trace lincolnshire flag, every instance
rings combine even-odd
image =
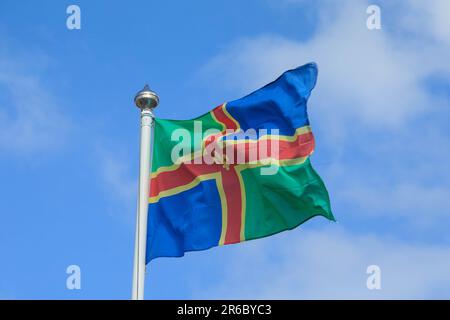
[[[235,243],[269,236],[298,226],[312,217],[320,215],[334,221],[330,206],[328,193],[321,179],[311,166],[309,157],[314,149],[314,141],[307,115],[307,100],[317,80],[317,66],[311,63],[284,73],[275,81],[240,99],[225,103],[197,118],[190,120],[155,120],[149,206],[147,245],[147,262],[158,257],[180,257],[187,251],[204,250],[215,246]]]

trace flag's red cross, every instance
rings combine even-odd
[[[286,137],[280,136],[271,136],[263,141],[259,140],[243,140],[232,145],[234,149],[241,143],[239,151],[245,150],[246,157],[244,163],[229,163],[197,164],[193,161],[167,167],[161,168],[152,174],[150,186],[150,203],[157,203],[160,198],[176,194],[195,187],[202,181],[215,179],[221,200],[222,212],[222,231],[219,244],[228,244],[240,242],[245,240],[245,189],[241,174],[241,171],[248,167],[266,164],[263,160],[270,158],[275,161],[277,165],[301,163],[314,151],[314,138],[308,127],[299,131],[293,136]],[[215,108],[212,112],[213,117],[225,127],[221,134],[225,134],[225,129],[239,130],[239,123],[226,111],[225,104]],[[250,149],[255,148],[259,149],[262,142],[267,151],[265,155],[257,154],[257,162],[247,162]],[[277,138],[278,150],[272,154],[271,142]],[[219,135],[215,135],[212,139],[216,139]]]

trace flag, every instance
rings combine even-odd
[[[334,221],[330,206],[329,196],[323,182],[311,165],[310,156],[314,149],[314,140],[307,114],[307,101],[317,79],[317,67],[313,62],[284,73],[276,80],[240,99],[222,104],[202,116],[189,120],[155,120],[150,187],[146,262],[158,257],[179,257],[190,251],[204,250],[216,246],[231,244],[264,237],[295,228],[312,217],[319,215]]]

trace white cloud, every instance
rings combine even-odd
[[[31,67],[31,61],[24,56],[14,55],[3,50],[0,53],[0,90],[1,94],[0,107],[0,148],[7,152],[30,153],[54,148],[64,144],[71,126],[70,122],[56,102],[54,95],[44,86],[37,67]],[[32,61],[39,63],[46,59],[36,56]]]
[[[450,46],[450,21],[448,18],[448,14],[450,11],[450,2],[445,0],[431,0],[427,1],[415,0],[404,3],[400,3],[394,4],[402,13],[399,21],[402,27],[418,36],[434,41],[434,45],[440,46],[445,45]]]
[[[219,86],[231,90],[236,98],[270,81],[287,69],[315,60],[319,66],[319,79],[309,105],[313,126],[318,131],[318,146],[329,151],[329,159],[317,153],[314,157],[330,163],[322,171],[329,177],[326,181],[333,191],[332,198],[345,201],[352,207],[358,207],[358,213],[370,218],[405,219],[399,220],[417,228],[428,228],[442,224],[442,217],[448,221],[450,185],[446,160],[450,154],[445,151],[450,144],[448,131],[439,120],[449,115],[450,102],[430,91],[426,84],[430,76],[438,74],[450,77],[450,64],[445,63],[450,51],[447,23],[443,13],[449,5],[448,1],[414,1],[413,5],[382,2],[382,30],[369,31],[366,27],[368,1],[320,1],[317,31],[309,40],[303,41],[268,34],[238,40],[205,65],[202,76],[221,74],[213,82]],[[290,1],[288,5],[305,5],[304,1]]]
[[[450,292],[450,247],[444,247],[420,245],[412,245],[387,238],[377,237],[371,235],[361,236],[353,235],[335,225],[331,225],[320,231],[298,230],[268,239],[249,242],[245,247],[234,253],[233,258],[228,260],[224,278],[195,293],[197,297],[208,298],[303,299],[397,299],[450,298]],[[381,290],[368,290],[366,286],[367,274],[367,266],[376,264],[381,268]],[[233,284],[239,283],[239,291]]]
[[[127,165],[131,160],[122,153],[118,148],[106,147],[97,143],[94,154],[96,167],[99,173],[99,181],[102,188],[107,195],[107,198],[110,204],[108,211],[111,215],[130,225],[134,222],[137,197],[137,181],[131,172],[131,166]]]
[[[215,75],[214,84],[221,90],[228,89],[230,98],[237,98],[271,81],[287,69],[312,61],[319,64],[319,79],[310,101],[310,115],[322,154],[315,154],[313,163],[324,162],[320,171],[331,191],[332,204],[340,204],[335,214],[339,222],[350,223],[343,228],[333,225],[318,231],[295,232],[249,243],[233,255],[224,278],[196,295],[208,298],[359,298],[369,299],[386,298],[450,298],[450,248],[448,242],[450,175],[448,164],[450,140],[448,126],[442,119],[449,116],[449,100],[430,91],[429,78],[437,75],[450,78],[450,65],[447,61],[450,54],[449,1],[433,1],[396,2],[381,1],[383,30],[369,31],[366,27],[368,1],[320,1],[317,7],[319,22],[311,39],[301,41],[274,34],[265,34],[236,41],[206,64],[201,72],[201,76]],[[382,291],[371,291],[366,288],[366,267],[375,263],[382,268]],[[373,235],[359,236],[352,228],[364,219],[364,231],[372,221],[380,222],[373,229]],[[282,5],[306,5],[305,1],[288,0]],[[390,238],[384,234],[391,234],[401,241]],[[235,291],[234,283],[239,283],[239,290]]]
[[[340,191],[338,189],[334,197],[338,197],[359,210],[349,214],[359,215],[363,212],[367,215],[372,215],[379,218],[385,216],[394,220],[400,220],[404,224],[410,224],[416,228],[425,229],[435,226],[437,224],[450,222],[449,210],[450,206],[450,190],[448,187],[436,186],[424,186],[413,181],[409,182],[402,182],[392,185],[386,184],[378,185],[356,184],[353,180],[351,184],[347,186]]]
[[[447,134],[438,128],[429,128],[423,125],[414,129],[387,135],[382,137],[365,133],[361,139],[352,138],[352,145],[344,147],[345,155],[340,157],[329,165],[320,168],[324,174],[333,199],[343,205],[341,212],[345,211],[345,216],[358,219],[368,218],[383,221],[392,226],[393,221],[397,228],[409,228],[417,234],[418,231],[442,231],[450,226],[450,168],[447,161],[450,157],[450,140]],[[440,235],[442,239],[446,238],[446,231]]]
[[[309,41],[298,41],[275,35],[262,35],[258,37],[239,40],[205,66],[204,74],[222,74],[214,79],[219,85],[231,88],[240,94],[250,91],[270,81],[285,70],[310,61],[316,61],[320,67],[318,87],[312,96],[312,105],[322,117],[327,119],[330,127],[341,127],[357,121],[364,125],[398,127],[419,114],[432,111],[437,101],[423,88],[422,83],[426,77],[441,69],[442,58],[448,53],[446,46],[435,47],[429,49],[414,41],[402,40],[384,29],[371,31],[366,28],[366,3],[351,1],[335,3],[325,1],[322,17],[317,34]],[[428,11],[423,10],[422,15],[427,16]],[[400,17],[404,11],[397,10]],[[427,7],[424,2],[421,7]]]

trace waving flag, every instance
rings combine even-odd
[[[235,243],[264,237],[295,228],[312,217],[320,215],[334,221],[330,206],[328,193],[321,179],[312,167],[309,158],[314,149],[314,140],[307,114],[307,101],[317,80],[317,66],[311,63],[286,72],[273,82],[243,98],[222,104],[206,114],[191,120],[171,120],[155,119],[155,125],[150,190],[147,244],[147,262],[156,257],[180,257],[187,251],[204,250],[215,246]]]

